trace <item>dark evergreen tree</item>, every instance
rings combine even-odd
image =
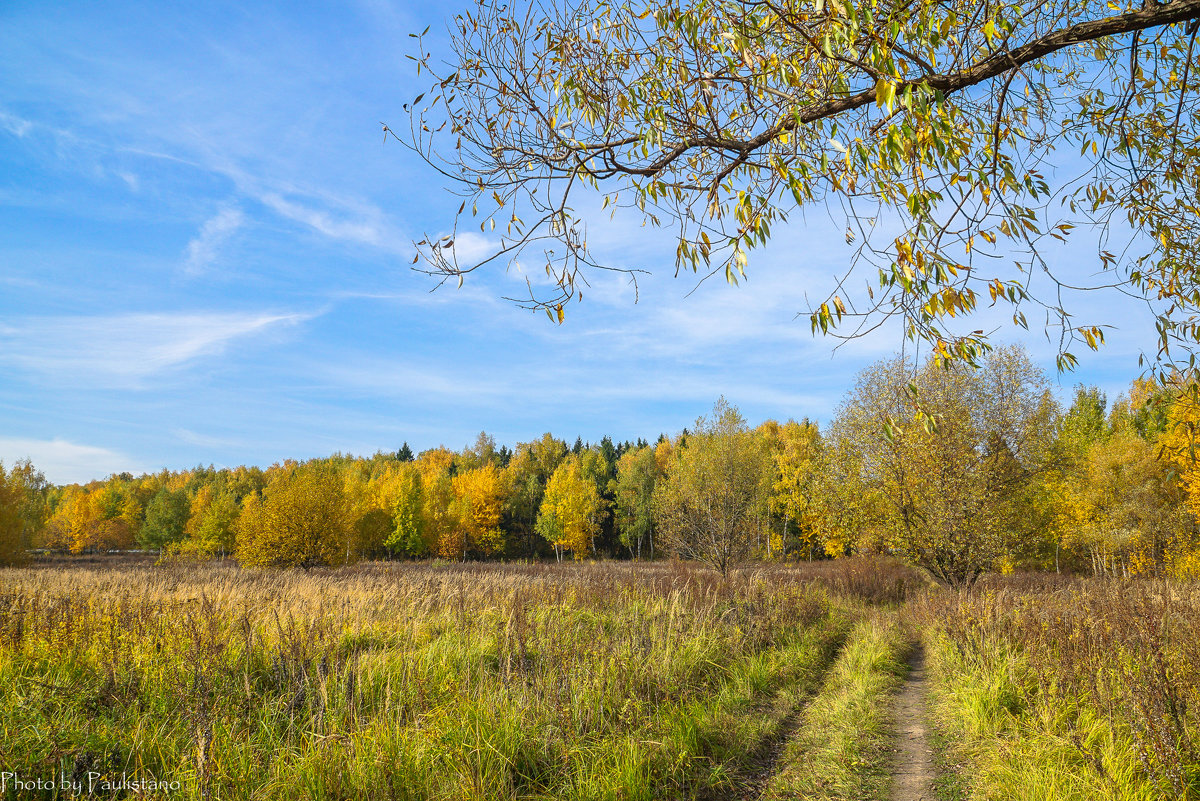
[[[599,451],[608,466],[610,476],[615,474],[615,466],[618,456],[617,450],[614,446],[612,439],[607,435],[603,437],[599,446]]]
[[[616,469],[618,454],[610,436],[605,435],[595,449],[603,459],[604,473],[597,485],[601,496],[610,510],[614,508]],[[613,515],[609,514],[604,519],[601,525],[601,530],[597,538],[597,547],[614,556],[622,556],[622,550],[619,546]]]

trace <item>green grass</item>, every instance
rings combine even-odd
[[[1133,801],[1144,799],[1200,800],[1200,585],[1159,580],[1062,580],[1053,576],[991,577],[968,593],[929,593],[907,609],[926,633],[933,692],[934,724],[949,744],[946,760],[960,766],[972,799],[1107,799]]]
[[[1064,799],[1126,801],[1200,798],[1197,726],[1200,698],[1200,592],[1183,585],[1097,583],[923,595],[899,611],[893,604],[912,594],[908,578],[855,561],[739,569],[726,583],[714,573],[675,565],[367,565],[330,571],[249,571],[226,565],[32,567],[0,570],[0,770],[29,779],[95,776],[178,782],[173,799],[700,799],[883,799],[890,789],[891,697],[903,679],[909,639],[901,619],[925,632],[935,746],[941,753],[938,796],[942,801]],[[3,798],[54,798],[10,789]]]
[[[933,783],[934,799],[938,801],[966,801],[970,790],[967,780],[965,763],[955,761],[958,755],[949,738],[941,731],[935,719],[927,729],[927,735],[934,759],[935,775]]]

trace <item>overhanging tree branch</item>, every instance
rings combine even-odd
[[[1060,367],[1074,364],[1073,344],[1099,347],[1106,323],[1074,320],[1067,301],[1080,282],[1062,279],[1041,252],[1046,239],[1066,239],[1077,227],[1098,230],[1097,266],[1113,275],[1098,281],[1149,303],[1159,319],[1163,345],[1156,359],[1170,361],[1170,345],[1200,341],[1200,234],[1196,222],[1200,149],[1197,100],[1187,87],[1196,56],[1187,24],[1200,21],[1200,0],[1132,5],[1115,11],[1090,0],[1052,0],[1007,4],[974,0],[902,0],[857,5],[843,0],[647,0],[637,7],[593,0],[512,8],[481,2],[453,21],[449,72],[422,46],[416,62],[436,78],[424,107],[414,106],[407,143],[458,185],[465,209],[494,244],[490,257],[515,258],[541,243],[552,292],[520,301],[562,322],[564,303],[578,296],[585,270],[608,266],[590,250],[580,203],[596,198],[605,210],[632,209],[652,226],[677,225],[676,268],[740,280],[750,252],[765,245],[793,208],[836,201],[863,237],[852,263],[875,270],[860,291],[847,279],[808,311],[813,330],[837,335],[848,318],[849,332],[875,330],[879,319],[901,318],[906,336],[929,342],[937,356],[974,362],[990,347],[979,325],[965,322],[982,302],[1011,304],[1014,325],[1027,327],[1026,305],[1045,312],[1061,341]],[[425,237],[425,271],[459,279],[489,259],[460,266],[449,235]],[[1080,150],[1078,177],[1051,183],[1064,150]],[[1106,243],[1115,233],[1130,241],[1112,251]]]

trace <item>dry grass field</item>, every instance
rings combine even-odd
[[[167,781],[171,794],[192,798],[713,798],[761,791],[771,748],[821,681],[863,606],[848,595],[903,596],[906,573],[888,577],[863,566],[748,568],[723,582],[712,572],[665,564],[501,565],[376,564],[329,571],[253,571],[217,564],[157,567],[134,563],[113,566],[54,563],[0,572],[1,765],[16,776],[93,781]]]
[[[906,610],[928,632],[934,672],[932,713],[955,744],[954,755],[968,767],[973,797],[1009,801],[1013,799],[1111,799],[1123,801],[1200,798],[1200,586],[1160,580],[1065,579],[1050,575],[992,578],[970,594],[928,593]]]
[[[0,767],[3,798],[374,799],[887,799],[895,778],[896,697],[911,648],[923,644],[929,667],[929,727],[941,737],[939,799],[1192,799],[1200,797],[1200,593],[1184,584],[1019,578],[989,580],[963,595],[931,587],[894,561],[853,559],[806,564],[745,566],[728,577],[676,563],[547,565],[380,563],[333,570],[256,571],[215,563],[156,566],[145,562],[45,561],[0,571]]]

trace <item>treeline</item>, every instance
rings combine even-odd
[[[509,450],[483,432],[473,445],[456,452],[440,446],[414,455],[406,444],[398,451],[364,458],[342,455],[269,467],[207,468],[134,476],[124,473],[84,485],[50,486],[28,462],[17,463],[10,482],[23,499],[20,532],[11,539],[25,547],[85,551],[140,548],[201,557],[231,555],[246,565],[300,565],[338,564],[365,558],[440,558],[457,560],[491,558],[654,558],[658,544],[661,510],[654,495],[683,452],[698,455],[713,436],[701,430],[685,430],[674,437],[616,443],[606,436],[597,445],[576,440],[572,446],[549,433]],[[738,532],[752,538],[766,557],[804,543],[806,557],[816,555],[815,540],[804,531],[788,477],[806,473],[819,450],[817,428],[808,422],[766,423],[753,432],[738,422],[784,472],[774,492],[761,464],[739,463],[736,468],[753,476],[753,528]]]
[[[336,564],[364,558],[439,557],[447,559],[520,558],[543,556],[651,556],[654,546],[648,499],[674,445],[664,436],[653,446],[643,440],[614,444],[607,436],[598,444],[568,443],[549,434],[509,451],[482,432],[474,445],[457,452],[441,447],[414,454],[406,444],[398,451],[362,458],[339,454],[305,462],[290,461],[268,467],[206,468],[135,476],[125,473],[83,485],[52,486],[25,460],[8,472],[14,511],[9,540],[24,547],[86,551],[137,548],[201,556],[233,555],[246,564]]]
[[[721,570],[743,558],[817,558],[867,552],[898,552],[949,584],[966,584],[986,570],[1036,569],[1129,574],[1200,575],[1200,478],[1193,439],[1200,417],[1194,382],[1181,377],[1162,383],[1139,381],[1111,405],[1098,389],[1079,387],[1066,409],[1053,398],[1047,378],[1019,348],[1001,348],[978,369],[890,358],[864,371],[824,432],[806,420],[750,426],[723,400],[690,430],[651,442],[568,443],[551,435],[507,449],[482,432],[474,444],[458,452],[441,447],[414,454],[408,447],[362,459],[346,455],[270,466],[119,475],[85,485],[52,486],[26,461],[0,473],[0,558],[12,562],[29,547],[86,551],[138,547],[198,558],[231,555],[247,566],[330,565],[370,558],[652,558],[663,551],[706,561]]]

